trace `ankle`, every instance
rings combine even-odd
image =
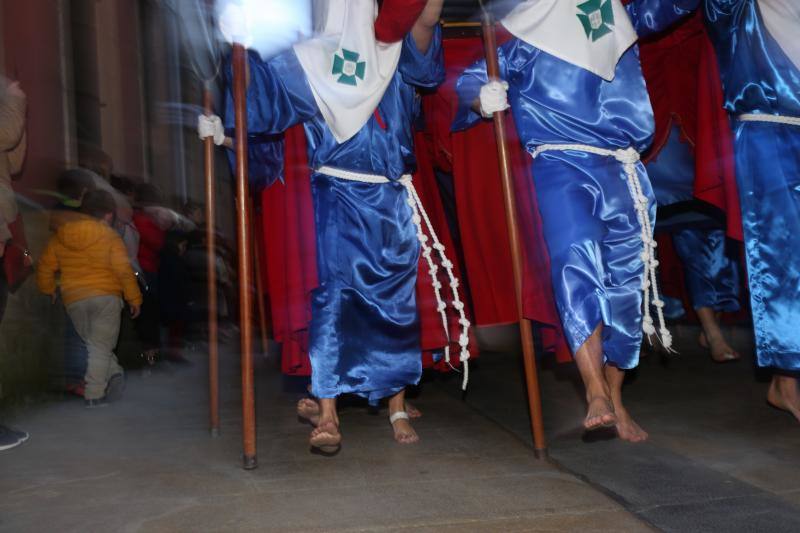
[[[611,400],[611,395],[606,387],[594,387],[587,389],[586,396],[587,402],[590,402],[595,399],[603,399],[609,401]]]

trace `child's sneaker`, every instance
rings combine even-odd
[[[13,448],[19,445],[26,440],[30,436],[25,432],[21,432],[10,430],[9,428],[0,425],[0,451]]]
[[[105,397],[97,399],[85,399],[85,406],[87,409],[91,409],[105,407],[109,405]]]
[[[111,376],[106,389],[104,398],[109,402],[114,402],[120,400],[125,389],[126,384],[124,374],[122,373],[118,373]]]

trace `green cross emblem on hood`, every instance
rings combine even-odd
[[[366,67],[366,61],[359,61],[359,54],[355,52],[346,49],[342,49],[341,54],[334,54],[332,73],[335,76],[339,76],[336,82],[347,85],[356,86],[359,80],[364,80]]]
[[[576,15],[582,24],[587,37],[593,42],[613,31],[612,27],[614,24],[613,8],[611,0],[589,0],[577,6],[581,12]]]

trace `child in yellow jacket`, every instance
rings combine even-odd
[[[112,228],[115,206],[113,197],[106,191],[98,190],[87,193],[82,204],[83,218],[62,225],[48,243],[37,267],[37,284],[40,290],[56,299],[56,273],[60,272],[60,294],[69,316],[88,349],[88,362],[86,376],[85,400],[87,408],[105,405],[107,400],[116,400],[124,388],[124,373],[113,352],[118,339],[121,319],[120,312],[124,306],[123,297],[131,309],[131,315],[135,318],[139,315],[142,297],[123,241]]]

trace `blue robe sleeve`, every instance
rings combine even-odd
[[[264,62],[255,51],[248,51],[248,60],[250,72],[250,83],[247,90],[247,122],[248,132],[252,134],[279,134],[295,124],[307,121],[319,113],[305,75],[292,49],[288,50]],[[226,84],[224,111],[224,124],[226,128],[234,128],[234,115],[232,91],[232,70],[229,58],[225,67]]]
[[[247,146],[248,150],[248,177],[250,186],[257,190],[269,187],[279,179],[283,182],[284,158],[284,142],[283,135],[249,134]],[[228,161],[231,169],[235,171],[235,151],[229,148],[226,152]]]
[[[434,30],[434,34],[427,51],[423,54],[418,48],[410,31],[406,36],[403,42],[398,68],[404,82],[411,85],[427,88],[433,88],[439,85],[444,81],[445,77],[441,28],[438,24]]]
[[[625,6],[630,16],[633,26],[640,38],[648,35],[662,31],[683,17],[688,15],[698,7],[699,0],[634,0]]]
[[[459,78],[456,85],[456,89],[458,96],[458,107],[455,119],[451,127],[452,132],[469,128],[482,119],[481,115],[472,109],[473,102],[479,97],[480,89],[488,80],[485,60],[480,60],[465,70]],[[538,52],[535,48],[523,45],[521,40],[514,38],[498,47],[498,65],[501,78],[512,84],[517,77],[524,75],[527,67]]]

